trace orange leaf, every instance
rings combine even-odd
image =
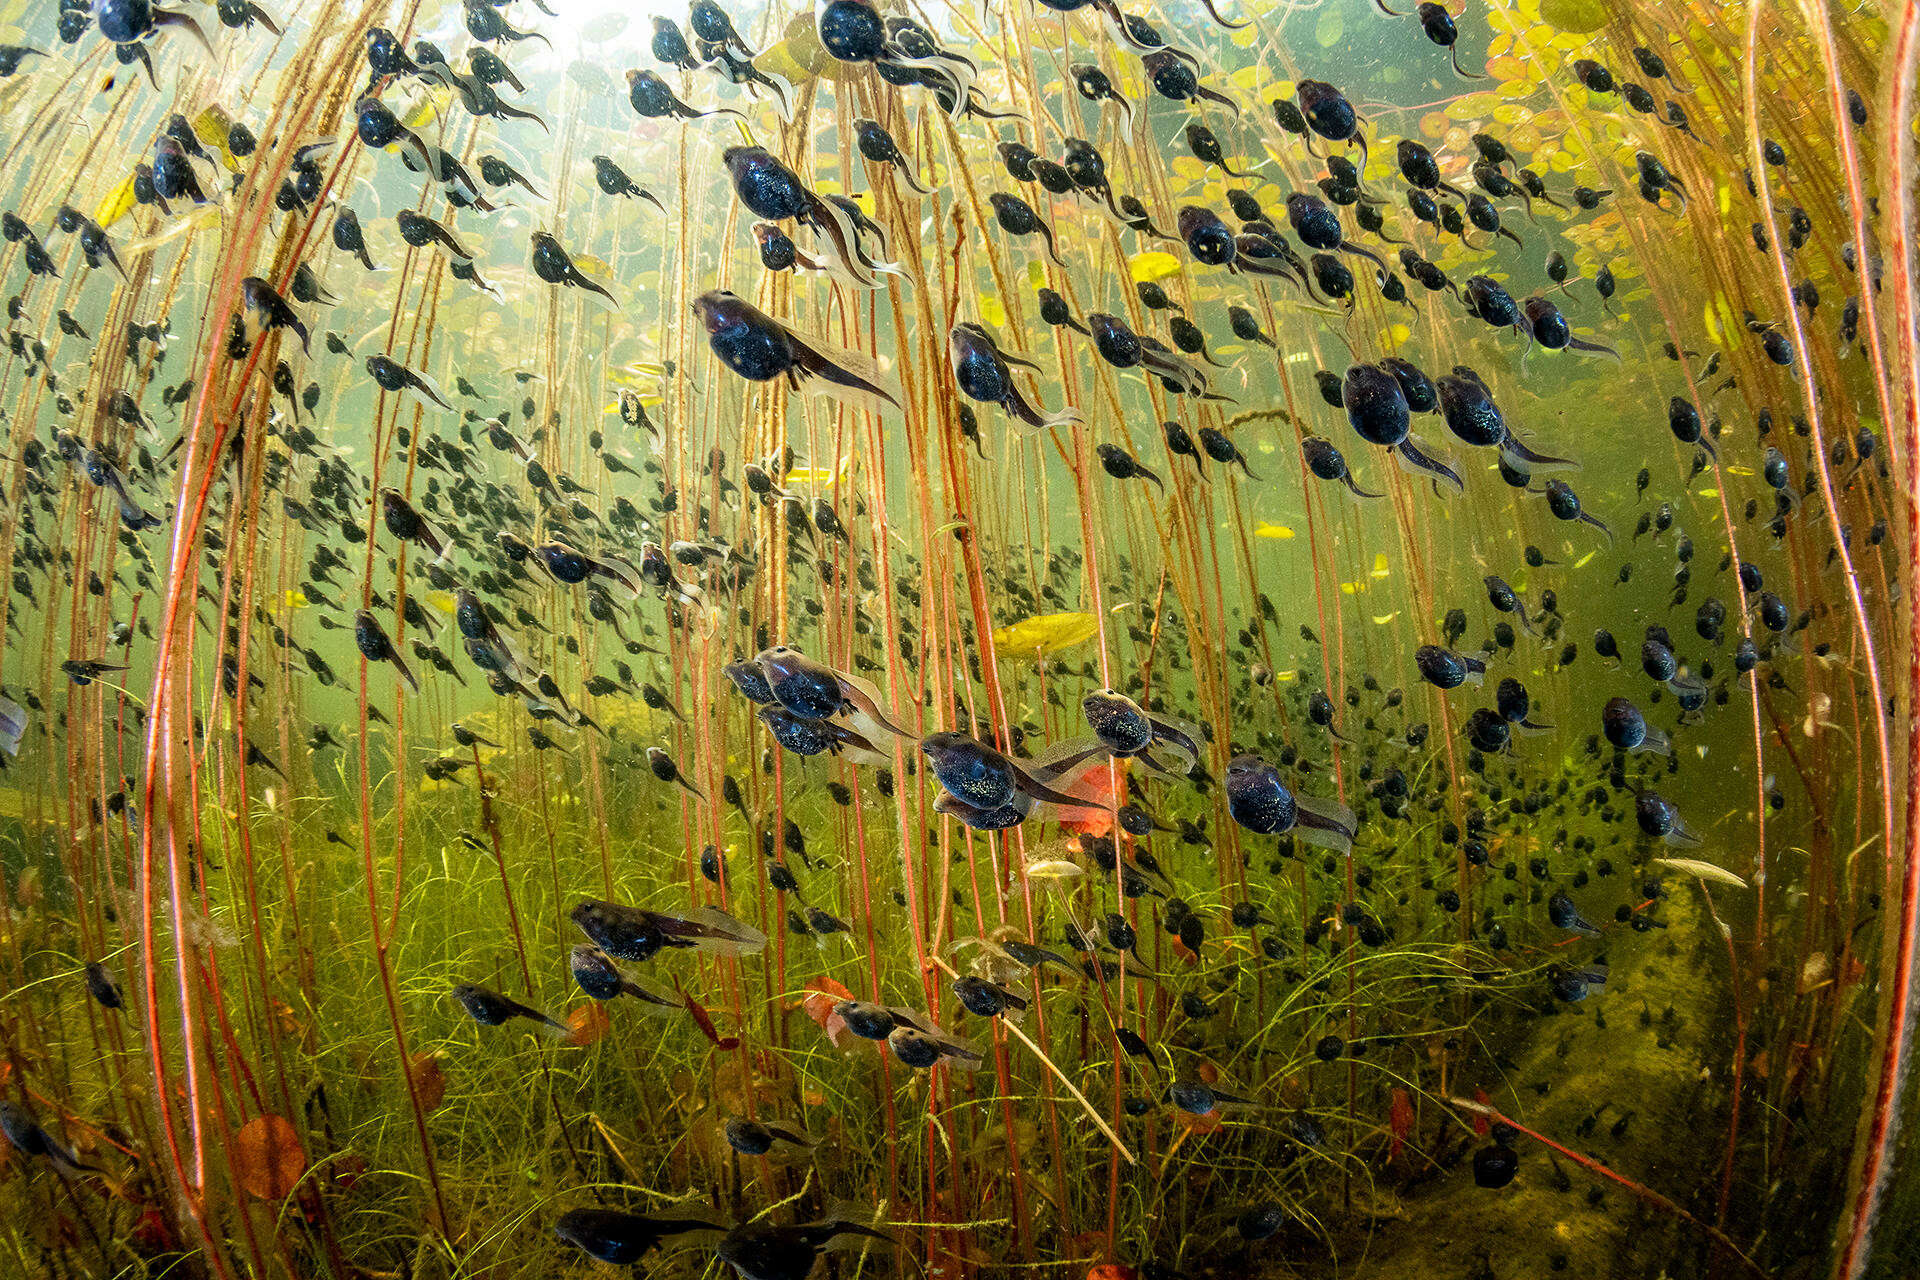
[[[830,978],[820,978],[809,984],[808,993],[802,1000],[802,1005],[808,1015],[826,1034],[831,1044],[837,1049],[842,1049],[855,1038],[844,1022],[834,1011],[834,1006],[841,1001],[855,999],[853,993],[843,985]]]
[[[1066,809],[1059,824],[1065,830],[1101,836],[1107,835],[1113,828],[1114,781],[1116,769],[1101,766],[1076,785],[1073,794],[1087,802],[1088,808]]]
[[[422,1108],[428,1111],[436,1109],[444,1099],[447,1085],[438,1055],[428,1050],[410,1056],[408,1067],[414,1090],[419,1097]]]
[[[604,1036],[610,1028],[610,1017],[603,1004],[597,1001],[590,1001],[571,1009],[566,1020],[570,1030],[561,1042],[571,1047],[582,1047],[593,1044]]]
[[[263,1115],[247,1123],[236,1136],[231,1164],[236,1182],[250,1194],[263,1199],[282,1199],[294,1189],[306,1168],[306,1154],[300,1143],[297,1131],[289,1121],[276,1115]]]
[[[1218,1131],[1224,1123],[1218,1109],[1203,1115],[1197,1115],[1176,1108],[1173,1113],[1176,1122],[1196,1136],[1201,1136]]]

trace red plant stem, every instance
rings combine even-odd
[[[1844,538],[1823,431],[1821,402],[1799,309],[1794,302],[1791,275],[1780,240],[1770,185],[1764,180],[1755,179],[1771,255],[1779,278],[1784,313],[1793,337],[1794,366],[1799,374],[1813,445],[1812,452],[1828,519],[1835,535],[1836,548],[1859,636],[1874,708],[1873,720],[1881,773],[1880,796],[1884,831],[1894,831],[1892,788],[1893,769],[1886,727],[1886,707],[1883,681],[1854,561]],[[1766,175],[1759,121],[1757,33],[1765,5],[1757,0],[1749,14],[1746,56],[1743,74],[1751,172]],[[1859,259],[1863,275],[1872,271],[1863,245]]]
[[[1855,1204],[1834,1275],[1851,1280],[1863,1273],[1871,1250],[1869,1238],[1891,1168],[1890,1150],[1893,1125],[1900,1112],[1903,1076],[1910,1047],[1916,929],[1920,922],[1920,717],[1920,598],[1920,504],[1911,488],[1913,469],[1920,460],[1920,348],[1916,348],[1914,283],[1912,277],[1914,212],[1912,121],[1916,62],[1920,62],[1920,7],[1910,2],[1900,7],[1886,76],[1887,96],[1883,114],[1883,198],[1889,202],[1889,277],[1905,400],[1901,425],[1901,451],[1909,471],[1906,490],[1906,577],[1908,680],[1907,752],[1901,850],[1906,864],[1899,895],[1898,921],[1890,958],[1883,960],[1885,1025],[1874,1104],[1860,1161]],[[1872,293],[1869,246],[1856,242],[1857,269],[1868,282],[1862,293]],[[1888,794],[1889,876],[1893,869],[1891,798]],[[1886,710],[1876,694],[1875,721],[1883,724]],[[1883,790],[1892,791],[1890,765]]]

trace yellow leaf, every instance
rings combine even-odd
[[[1370,576],[1377,579],[1383,579],[1391,575],[1387,556],[1383,553],[1376,553],[1375,561]]]
[[[1007,323],[1008,318],[1003,305],[997,296],[983,293],[979,298],[979,311],[983,321],[996,327],[1004,327]]]
[[[1564,32],[1585,34],[1597,31],[1606,25],[1609,17],[1608,6],[1601,0],[1541,0],[1539,15],[1542,20]]]
[[[1398,615],[1399,610],[1385,615],[1377,615],[1373,616],[1372,621],[1377,625],[1386,625],[1391,623]]]
[[[1254,537],[1278,540],[1288,540],[1296,537],[1295,531],[1290,527],[1274,524],[1263,519],[1258,522],[1254,531]]]
[[[1085,643],[1098,634],[1098,621],[1091,613],[1073,612],[1037,615],[995,630],[992,637],[996,648],[1003,656],[1026,658],[1059,651]]]
[[[1065,879],[1083,876],[1086,872],[1077,864],[1067,859],[1053,859],[1033,862],[1027,865],[1026,872],[1029,878],[1048,879]]]
[[[829,484],[846,476],[851,464],[851,455],[841,459],[836,469],[824,467],[806,467],[793,469],[786,477],[786,484]]]
[[[1574,563],[1573,567],[1577,569],[1583,567],[1595,558],[1597,551],[1590,551]]]
[[[95,210],[94,221],[104,228],[109,228],[128,213],[135,204],[134,179],[131,174],[108,195]]]
[[[1157,250],[1136,254],[1130,264],[1132,278],[1137,282],[1156,281],[1178,273],[1181,261],[1172,254]]]
[[[1339,44],[1344,34],[1344,17],[1341,11],[1331,6],[1322,6],[1320,15],[1315,27],[1314,36],[1315,41],[1321,48],[1330,49]]]
[[[416,131],[431,123],[453,99],[453,90],[445,86],[437,86],[426,94],[410,108],[401,121],[405,126]]]

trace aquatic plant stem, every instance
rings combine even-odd
[[[1873,1105],[1854,1183],[1854,1205],[1834,1274],[1841,1280],[1857,1280],[1870,1258],[1870,1234],[1892,1170],[1893,1131],[1899,1120],[1911,1034],[1916,934],[1920,929],[1920,499],[1911,486],[1920,469],[1920,347],[1915,340],[1914,233],[1914,155],[1912,135],[1916,65],[1920,63],[1920,7],[1908,2],[1900,7],[1884,79],[1887,86],[1882,129],[1883,195],[1890,205],[1891,286],[1904,401],[1900,435],[1908,474],[1905,496],[1905,575],[1908,722],[1901,850],[1905,865],[1899,888],[1897,921],[1882,957],[1882,996],[1885,1019]],[[1866,245],[1860,244],[1856,260],[1871,292],[1872,263]],[[1888,794],[1888,874],[1893,873],[1891,798]],[[1888,709],[1876,697],[1875,720],[1882,724]],[[1890,793],[1890,769],[1884,781]]]

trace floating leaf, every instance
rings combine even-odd
[[[439,1054],[430,1050],[411,1055],[408,1066],[408,1073],[423,1110],[430,1111],[438,1108],[444,1099],[447,1085]]]
[[[995,648],[1005,656],[1034,657],[1067,649],[1086,642],[1098,634],[1098,620],[1090,613],[1074,612],[1037,615],[995,630],[992,635]]]
[[[1158,250],[1144,252],[1134,256],[1130,264],[1131,277],[1137,282],[1156,281],[1178,273],[1181,261],[1172,254]]]
[[[1289,540],[1296,537],[1295,531],[1290,527],[1271,523],[1263,519],[1257,522],[1254,532],[1254,537],[1278,540]]]
[[[1664,857],[1655,857],[1649,861],[1692,875],[1743,889],[1749,887],[1742,878],[1716,865],[1698,859]]]
[[[224,110],[216,104],[210,104],[197,114],[191,122],[192,133],[204,143],[216,149],[229,171],[238,171],[239,165],[227,146],[231,123]]]
[[[628,15],[618,12],[608,12],[600,15],[590,20],[581,27],[581,34],[591,44],[604,44],[612,40],[627,28],[629,20]]]
[[[842,1049],[856,1039],[846,1023],[834,1010],[839,1001],[855,999],[853,993],[842,984],[830,978],[818,978],[808,984],[808,994],[802,999],[802,1006],[808,1017],[818,1025],[836,1049]]]
[[[1049,859],[1029,863],[1025,869],[1028,877],[1049,880],[1063,880],[1082,876],[1086,873],[1078,864],[1066,859]]]
[[[1601,0],[1542,0],[1540,7],[1540,18],[1561,31],[1579,34],[1588,34],[1599,30],[1606,25],[1609,17],[1607,5]]]
[[[95,210],[94,221],[104,228],[110,228],[130,211],[136,202],[134,192],[134,178],[131,174],[106,197]]]
[[[1322,6],[1314,31],[1314,38],[1317,45],[1324,49],[1330,49],[1339,44],[1344,34],[1344,17],[1340,10],[1331,6]]]
[[[453,102],[454,90],[445,86],[438,86],[427,91],[402,117],[402,123],[409,129],[417,131],[432,123]]]
[[[784,482],[790,486],[797,484],[815,484],[826,485],[845,478],[851,466],[852,456],[848,455],[839,460],[836,468],[820,467],[798,467],[788,472]]]
[[[606,286],[615,282],[612,268],[602,259],[590,254],[573,254],[573,264],[584,275],[594,282]]]
[[[276,1115],[263,1115],[247,1123],[236,1135],[231,1165],[235,1180],[242,1189],[260,1199],[282,1199],[292,1192],[306,1169],[307,1158],[295,1128],[289,1121]]]
[[[566,1020],[569,1031],[561,1042],[570,1047],[583,1047],[593,1044],[604,1036],[611,1027],[611,1019],[603,1004],[597,1001],[589,1001],[570,1010]]]
[[[1100,766],[1071,788],[1070,793],[1085,800],[1088,807],[1081,809],[1064,809],[1058,820],[1062,829],[1078,833],[1102,836],[1110,834],[1114,823],[1113,809],[1116,803],[1115,784],[1118,770]]]

